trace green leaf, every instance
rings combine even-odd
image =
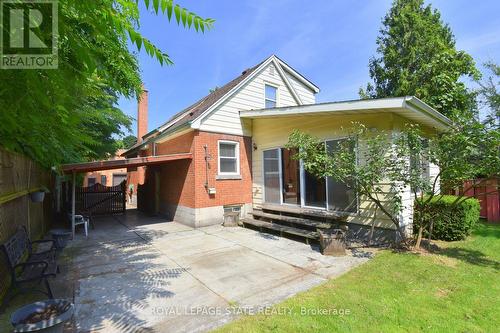
[[[174,9],[176,20],[178,24],[180,23],[181,7],[178,5],[177,4],[174,8]]]

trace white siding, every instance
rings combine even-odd
[[[315,104],[316,102],[315,95],[314,91],[309,88],[302,83],[294,77],[294,76],[287,72],[285,72],[285,74],[287,78],[291,85],[298,95],[301,100],[303,104]]]
[[[257,73],[255,77],[248,82],[236,92],[230,98],[220,105],[213,111],[201,120],[200,130],[238,135],[252,136],[251,121],[245,121],[239,118],[239,111],[265,108],[265,84],[268,83],[278,87],[277,107],[298,105],[292,94],[276,68],[276,64],[273,61]],[[296,93],[304,95],[304,100],[311,101],[311,97],[307,95],[308,87],[303,87]],[[297,81],[294,86],[298,87],[303,84]]]
[[[434,182],[440,171],[439,166],[435,164],[429,162],[428,168],[429,176],[432,185],[433,181]],[[440,181],[439,178],[436,182],[435,191],[435,193],[439,193],[440,191]]]

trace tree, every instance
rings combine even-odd
[[[131,147],[136,144],[137,140],[137,137],[133,135],[127,135],[121,140],[123,144],[123,148],[127,149]]]
[[[455,47],[455,39],[449,26],[442,21],[439,11],[434,9],[430,5],[424,6],[424,0],[394,0],[390,10],[383,20],[383,26],[377,39],[377,56],[370,59],[369,64],[369,74],[374,83],[369,83],[365,89],[360,89],[360,97],[365,98],[380,98],[413,95],[421,99],[445,115],[452,117],[458,115],[469,114],[476,109],[475,92],[469,90],[461,80],[464,76],[477,80],[480,75],[471,56],[463,51],[457,51]]]
[[[58,52],[59,66],[57,70],[0,70],[0,144],[8,149],[25,154],[46,167],[63,163],[102,158],[114,153],[116,148],[114,137],[122,135],[122,128],[129,129],[132,120],[116,108],[117,96],[138,97],[141,91],[141,81],[136,54],[128,50],[128,40],[138,50],[144,49],[149,56],[153,57],[162,65],[172,64],[171,58],[139,33],[139,0],[105,0],[99,1],[59,0],[59,35]],[[169,0],[144,0],[146,7],[157,15],[164,15],[168,21],[173,20],[187,28],[202,32],[212,27],[214,20],[204,19]],[[46,32],[38,31],[38,35]]]
[[[493,125],[500,126],[500,66],[499,66],[492,62],[489,62],[484,65],[487,70],[491,73],[488,76],[483,82],[479,82],[481,88],[480,88],[479,92],[482,99],[482,104],[490,109],[490,113],[487,118],[486,121]]]
[[[500,133],[489,129],[483,124],[471,118],[455,122],[445,133],[429,135],[415,124],[408,124],[398,132],[369,129],[361,123],[355,123],[352,128],[346,130],[347,137],[341,143],[336,150],[330,151],[326,150],[322,141],[314,136],[295,130],[289,137],[287,148],[298,148],[298,153],[293,157],[301,160],[306,170],[320,178],[331,177],[355,191],[358,195],[374,204],[395,226],[400,238],[405,246],[410,244],[400,223],[400,217],[403,207],[402,197],[405,191],[411,191],[415,199],[424,204],[415,205],[415,209],[426,209],[425,203],[442,198],[441,194],[453,189],[462,188],[464,181],[473,179],[480,174],[486,178],[500,174]],[[420,246],[420,242],[424,229],[432,229],[432,218],[425,211],[415,215],[426,218],[413,221],[419,229],[416,247]],[[440,171],[436,178],[430,178],[425,171],[431,163],[437,165]],[[466,198],[461,194],[457,198],[456,205]]]

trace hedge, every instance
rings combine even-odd
[[[475,224],[479,221],[480,213],[480,205],[478,200],[474,198],[461,199],[456,203],[458,196],[448,195],[434,197],[430,202],[426,203],[427,207],[424,214],[425,218],[434,220],[433,227],[432,238],[442,240],[449,241],[462,240],[469,236]],[[415,221],[418,221],[419,210],[415,209]],[[422,204],[418,199],[415,204],[417,208]],[[414,232],[418,233],[418,225],[414,225]]]

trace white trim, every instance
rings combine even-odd
[[[281,65],[278,61],[274,61],[275,67],[276,67],[279,74],[282,78],[282,79],[294,98],[298,105],[302,105],[304,104],[295,90],[291,84],[283,71],[282,67],[281,69]]]
[[[238,141],[220,140],[218,140],[217,148],[218,150],[217,163],[218,161],[218,176],[239,176],[241,175],[240,168],[240,145]],[[223,144],[230,144],[235,146],[235,150],[236,168],[236,172],[221,172],[220,167],[221,163],[220,162],[221,158],[220,152],[220,146],[221,142]],[[228,159],[233,159],[230,157],[222,157]]]
[[[303,76],[284,62],[282,60],[277,57],[273,55],[273,56],[280,65],[281,66],[288,72],[292,75],[302,83],[308,87],[313,91],[317,94],[320,90],[318,87],[313,84]]]

